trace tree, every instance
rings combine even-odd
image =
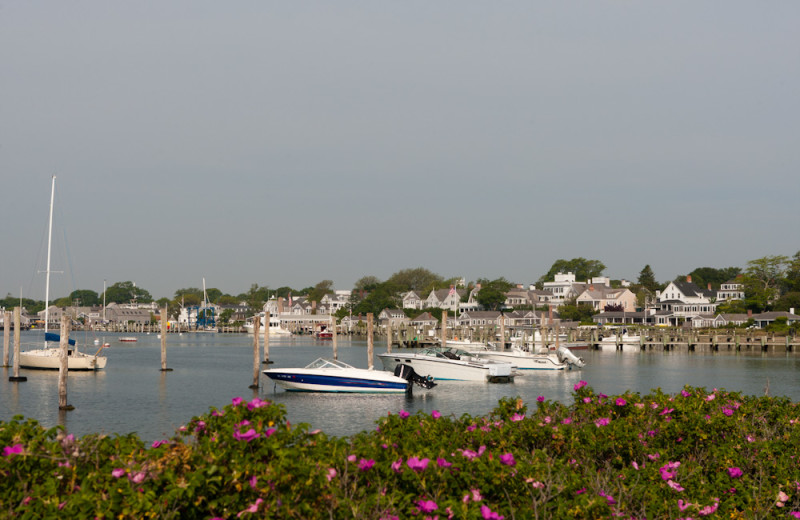
[[[139,287],[136,287],[135,283],[130,281],[117,282],[106,289],[106,303],[128,303],[134,300],[143,303],[151,303],[153,300],[149,292]]]
[[[378,278],[374,276],[369,275],[363,277],[356,281],[352,290],[352,293],[357,293],[368,292],[372,290],[382,282]]]
[[[795,315],[800,311],[800,291],[792,291],[784,294],[776,301],[773,307],[775,311],[782,311],[787,312],[791,309],[795,309]]]
[[[592,306],[584,304],[578,305],[574,299],[564,304],[559,307],[558,312],[560,319],[567,321],[573,321],[585,323],[592,323],[592,318],[595,312]]]
[[[659,285],[657,281],[656,282],[655,276],[649,264],[647,264],[642,270],[639,274],[637,282],[641,285],[641,287],[649,292],[654,294],[657,289],[658,291]]]
[[[731,267],[720,269],[708,267],[702,267],[695,269],[689,273],[693,282],[700,288],[705,288],[709,283],[715,289],[719,289],[722,284],[728,281],[735,279],[740,273],[741,269],[737,267]],[[687,276],[679,276],[674,280],[677,282],[685,280]]]
[[[752,260],[747,263],[747,267],[742,277],[746,298],[746,306],[755,310],[762,311],[768,308],[779,297],[779,288],[783,279],[784,269],[789,261],[788,257],[781,255],[774,255]]]
[[[316,284],[314,288],[309,292],[308,297],[309,300],[312,301],[320,302],[325,295],[333,293],[333,280],[322,280]]]
[[[390,308],[400,308],[400,298],[399,294],[402,292],[397,285],[389,281],[380,284],[353,308],[353,314],[360,314],[372,313],[377,317],[383,309]]]
[[[94,291],[90,290],[76,290],[71,293],[69,297],[71,301],[76,303],[79,306],[85,306],[89,307],[99,305],[101,302],[98,293]]]
[[[481,306],[489,310],[500,310],[506,300],[506,294],[514,285],[502,277],[492,281],[485,279],[479,279],[477,283],[481,284],[481,287],[475,298]]]
[[[798,251],[789,262],[784,275],[783,292],[800,292],[800,251]]]
[[[587,280],[590,278],[601,276],[606,267],[600,260],[590,260],[580,257],[569,260],[559,259],[553,264],[547,274],[543,275],[537,282],[537,284],[554,281],[556,273],[574,272],[577,281]]]
[[[438,282],[444,281],[442,277],[422,267],[401,270],[392,275],[387,281],[399,287],[401,291],[408,291],[413,290],[418,292],[422,292],[430,289]]]

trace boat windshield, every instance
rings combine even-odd
[[[324,358],[319,358],[314,361],[305,367],[306,368],[320,369],[324,368],[329,369],[344,369],[353,368],[353,367],[343,362],[342,361]]]

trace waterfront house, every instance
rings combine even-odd
[[[678,326],[685,322],[698,323],[702,322],[702,315],[714,315],[716,311],[716,293],[710,289],[702,289],[693,283],[689,274],[685,281],[671,281],[664,290],[656,292],[656,308],[669,316],[663,324],[665,325]]]
[[[627,288],[612,288],[607,285],[599,285],[591,284],[576,297],[577,304],[588,305],[592,307],[592,309],[602,311],[609,305],[613,305],[619,307],[626,312],[631,312],[635,310],[636,304],[636,295]]]
[[[401,309],[384,309],[378,316],[378,321],[381,327],[385,327],[389,325],[393,328],[397,328],[400,326],[410,323],[410,319],[406,315]]]
[[[106,306],[105,312],[106,320],[113,323],[125,323],[146,324],[151,322],[152,311],[148,308],[141,308],[128,305],[123,305],[115,303],[111,303]],[[187,312],[184,316],[188,323],[188,308],[184,308]],[[196,319],[196,311],[194,315]]]
[[[407,309],[423,309],[423,301],[420,297],[417,292],[412,290],[405,293],[402,297],[402,308]]]
[[[472,311],[461,313],[458,319],[458,325],[461,326],[477,327],[482,326],[493,326],[491,325],[499,326],[500,320],[502,313],[498,311]]]
[[[428,296],[423,302],[424,308],[440,308],[444,310],[455,311],[459,309],[461,297],[467,293],[464,289],[457,289],[453,286],[448,289],[432,290]]]
[[[430,327],[435,328],[438,326],[439,321],[428,312],[425,312],[410,320],[410,324],[418,328]]]
[[[740,283],[741,277],[740,275],[737,279],[722,283],[719,291],[718,289],[716,299],[718,303],[735,300],[744,300],[745,297],[743,284]]]

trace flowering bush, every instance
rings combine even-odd
[[[800,444],[800,409],[786,398],[744,396],[721,389],[686,388],[674,396],[655,390],[645,396],[630,392],[609,398],[582,382],[577,385],[572,406],[538,397],[530,410],[521,398],[501,400],[488,417],[395,412],[379,420],[375,430],[340,439],[286,421],[284,408],[269,401],[234,399],[230,405],[193,419],[172,437],[146,445],[135,435],[108,437],[95,434],[76,439],[59,428],[45,429],[21,416],[0,424],[0,517],[248,519],[253,518],[461,518],[470,519],[535,518],[800,518],[800,467],[796,458]]]

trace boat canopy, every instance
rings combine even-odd
[[[48,332],[46,333],[45,334],[45,341],[58,342],[60,342],[60,334]],[[76,340],[74,339],[68,339],[69,346],[70,345],[75,346],[76,344]]]

